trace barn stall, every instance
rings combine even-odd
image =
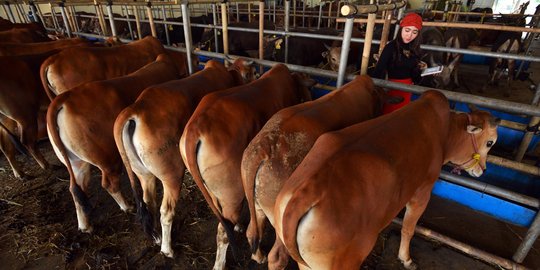
[[[458,219],[461,212],[454,209],[482,216],[476,223],[467,224],[460,229],[468,231],[475,227],[481,227],[480,232],[465,236],[441,225],[433,225],[438,230],[448,232],[464,239],[458,241],[419,226],[416,233],[426,235],[474,257],[505,268],[537,268],[539,252],[533,246],[540,230],[540,219],[537,215],[539,206],[537,185],[538,169],[529,161],[521,162],[528,150],[535,147],[529,142],[534,139],[540,112],[537,107],[540,96],[537,88],[530,105],[461,93],[442,91],[450,100],[455,101],[455,110],[467,111],[465,104],[473,104],[499,112],[504,121],[499,131],[500,140],[508,144],[495,155],[489,157],[490,174],[478,181],[468,177],[456,176],[444,170],[433,192],[442,206],[436,210],[450,213],[442,218],[446,226],[453,227],[449,216],[456,215]],[[60,16],[50,16],[56,30],[63,24],[67,36],[77,35],[91,37],[118,36],[116,24],[121,21],[126,22],[129,30],[127,40],[142,36],[140,23],[149,23],[151,35],[158,36],[157,26],[184,25],[184,36],[191,36],[190,14],[212,14],[215,23],[220,18],[229,18],[227,11],[239,17],[246,13],[248,20],[252,20],[252,14],[265,11],[259,18],[267,17],[275,21],[278,13],[276,1],[265,7],[264,2],[203,3],[186,3],[160,2],[144,3],[122,2],[94,3],[97,16],[87,15],[98,20],[99,30],[97,36],[77,31],[81,29],[76,20],[76,8],[90,3],[67,3],[51,4],[51,10],[60,9]],[[95,267],[127,268],[135,265],[151,267],[157,263],[175,267],[182,259],[160,262],[152,255],[157,251],[147,249],[137,250],[135,262],[119,251],[102,243],[107,241],[114,246],[119,237],[116,229],[111,228],[107,235],[93,236],[66,234],[51,231],[49,237],[32,235],[31,229],[38,230],[34,224],[26,224],[25,217],[14,215],[5,222],[9,232],[18,231],[21,238],[14,242],[18,247],[17,254],[29,263],[36,263],[36,259],[45,260],[55,254],[62,254],[70,264],[75,256],[77,263],[95,262]],[[283,30],[264,30],[262,19],[258,29],[228,28],[227,20],[222,20],[222,25],[191,24],[195,27],[210,27],[218,36],[217,29],[221,29],[225,40],[228,31],[235,30],[259,33],[259,40],[263,39],[263,34],[285,35],[284,46],[286,63],[288,57],[289,37],[316,37],[342,41],[342,37],[315,35],[309,33],[289,32],[290,18],[302,16],[304,23],[306,17],[316,18],[318,28],[326,18],[327,26],[340,27],[337,23],[332,24],[332,19],[344,23],[344,41],[342,51],[347,52],[349,41],[371,43],[370,36],[374,28],[376,15],[372,13],[365,19],[357,19],[354,15],[403,7],[404,2],[376,6],[370,5],[355,6],[338,3],[339,10],[329,5],[327,11],[320,5],[318,12],[305,13],[306,5],[300,6],[285,0],[283,10],[285,25]],[[195,203],[204,210],[193,207],[182,214],[184,225],[175,227],[182,234],[189,234],[189,225],[199,226],[202,218],[207,223],[214,222],[209,214],[193,215],[207,210],[192,184],[182,189],[191,191],[184,196],[197,196],[193,198],[181,198]],[[180,268],[208,268],[212,263],[212,244],[206,244],[206,249],[193,250],[191,239],[174,247],[182,253],[183,247],[190,251],[182,255],[190,263],[180,263]],[[344,82],[352,79],[353,75],[345,73],[345,61],[341,61],[338,72],[296,65],[288,65],[291,70],[305,72],[315,76],[336,79],[335,86],[340,87]],[[467,49],[456,49],[424,45],[423,49],[493,57],[500,57],[534,63],[540,61],[538,57],[502,53],[480,52]],[[25,8],[45,19],[39,8],[43,3],[35,2],[27,6],[17,2],[4,5],[4,10],[13,21],[26,21]],[[502,227],[514,235],[503,244],[503,251],[493,249],[489,244],[476,248],[463,242],[475,243],[482,238],[497,238],[499,232],[486,232],[493,227]],[[365,264],[374,269],[394,269],[398,264],[388,263],[387,268],[377,268],[377,265],[385,265],[384,259],[395,257],[395,248],[392,256],[382,248],[376,248],[377,253]],[[55,202],[68,201],[67,188],[58,186],[55,177],[66,178],[62,170],[47,174],[48,184],[55,184]],[[100,218],[104,224],[114,224],[114,218],[128,220],[119,227],[125,235],[141,230],[136,226],[130,227],[130,217],[115,213],[106,218]],[[385,81],[375,80],[376,85],[408,91],[418,94],[428,89],[420,86],[405,86]],[[350,37],[354,20],[367,22],[367,33],[364,39]],[[223,58],[223,54],[200,51],[195,51],[188,37],[184,47],[178,50],[193,52],[192,57],[200,56]],[[16,199],[18,195],[13,193],[10,198],[3,200],[6,213],[25,205]],[[45,243],[57,248],[36,258],[32,245],[38,247]],[[251,59],[265,68],[275,63],[264,59],[261,45],[257,57]],[[443,22],[439,24],[433,21],[433,25],[449,27],[475,27],[476,25]],[[174,15],[176,11],[184,19],[182,23],[165,20],[167,13]],[[429,208],[424,223],[429,224],[441,217],[436,214],[430,217]],[[515,30],[536,33],[536,28],[525,28],[515,29],[498,27],[502,30]],[[113,15],[113,7],[117,10],[120,5],[125,18],[117,18]],[[245,269],[249,259],[247,255],[239,261],[238,269]],[[212,236],[214,225],[206,226],[207,231],[201,229],[198,233]],[[30,191],[44,187],[44,183],[30,183]],[[72,222],[71,208],[60,222]],[[368,57],[364,57],[360,73],[366,73]],[[93,245],[102,248],[90,254],[86,253]],[[97,195],[97,203],[108,203],[106,198]],[[39,201],[49,201],[47,194],[39,194]],[[169,31],[165,31],[165,43],[170,44]],[[384,18],[388,27],[391,22],[391,16],[387,14]],[[391,241],[392,232],[387,232],[385,240]],[[224,42],[223,51],[228,54],[228,43]],[[322,92],[332,87],[320,85]],[[240,9],[241,3],[247,3],[246,9]],[[449,204],[447,200],[458,202],[459,205]],[[64,207],[70,208],[70,204],[62,202]],[[464,268],[457,263],[455,270]],[[292,26],[302,23],[293,20]],[[415,253],[413,244],[413,257],[421,256]],[[345,11],[338,17],[337,10]],[[38,208],[43,212],[43,206],[33,205]],[[75,225],[71,224],[71,230],[76,231]],[[45,212],[54,210],[47,206]],[[130,10],[135,19],[129,18]],[[49,154],[49,161],[56,158]],[[340,59],[348,59],[344,53]],[[63,209],[54,209],[56,214]],[[25,240],[25,235],[34,237]],[[364,46],[365,50],[369,51],[369,46]],[[14,237],[11,233],[5,237]],[[66,229],[57,228],[60,232]],[[147,243],[140,246],[151,246]],[[191,67],[191,74],[195,67]]]

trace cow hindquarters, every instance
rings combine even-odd
[[[407,204],[401,232],[401,240],[398,255],[399,260],[402,262],[405,268],[410,270],[417,269],[416,265],[412,260],[410,256],[410,242],[413,236],[416,225],[420,217],[425,210],[429,201],[432,188],[434,184],[429,184],[431,185],[424,186],[417,190],[415,194]]]

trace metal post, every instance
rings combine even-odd
[[[49,3],[50,8],[53,22],[54,26],[55,29],[59,30],[60,28],[59,23],[57,19],[54,7],[52,4],[53,3]]]
[[[353,17],[357,12],[356,8],[352,7],[350,11],[345,10],[347,16],[345,24],[343,40],[341,48],[340,62],[338,72],[338,76],[337,83],[336,87],[339,88],[343,85],[346,69],[348,56],[350,48],[350,40],[352,36],[352,31],[353,27],[354,17]],[[347,7],[344,6],[344,9],[346,9]]]
[[[135,18],[137,33],[137,35],[138,39],[142,39],[141,25],[140,22],[140,15],[139,10],[137,6],[133,6],[133,11]]]
[[[110,25],[113,38],[114,37],[118,36],[117,35],[116,27],[115,26],[114,18],[112,8],[112,0],[109,0],[107,3],[107,9],[109,20]]]
[[[44,25],[42,26],[45,26],[45,21],[39,5],[38,3],[38,5],[34,5],[35,9],[36,7],[37,13],[37,14],[39,17],[40,22]]]
[[[227,4],[226,0],[225,1],[221,3],[221,7],[222,27],[223,27],[222,32],[223,44],[224,50],[223,50],[225,55],[229,55],[228,32],[228,23],[227,8]],[[227,65],[229,63],[225,62],[226,66]]]
[[[276,19],[276,6],[277,0],[273,0],[273,21],[275,25]]]
[[[15,6],[21,23],[28,23],[28,19],[25,15],[25,12],[23,7],[17,3],[15,3]]]
[[[72,36],[69,24],[66,13],[65,9],[64,2],[60,2],[59,5],[61,9],[62,19],[63,17],[64,26],[66,30],[66,32],[69,38],[73,37]]]
[[[79,28],[77,17],[78,19],[78,14],[76,13],[75,6],[71,6],[71,9],[73,24],[76,32],[80,32],[80,26]]]
[[[107,29],[103,13],[102,9],[97,0],[94,0],[94,4],[96,11],[96,15],[98,16],[98,20],[102,31],[102,35],[107,36],[108,34],[108,29]]]
[[[10,18],[10,20],[14,23],[16,23],[16,20],[11,7],[10,3],[6,1],[5,4],[5,5],[7,8],[7,14]]]
[[[235,3],[236,11],[237,22],[240,22],[240,15],[239,6],[239,2],[237,2]]]
[[[34,17],[34,21],[39,23],[43,24],[43,21],[40,13],[39,15],[35,4],[32,0],[30,3],[29,1],[30,9]]]
[[[214,37],[216,53],[219,53],[219,49],[218,34],[218,29],[216,28],[215,27],[217,23],[217,19],[216,4],[212,4],[213,21],[214,29],[213,28],[214,33]]]
[[[296,11],[296,7],[297,3],[296,0],[292,0],[293,2],[293,28],[296,28],[296,17],[297,19],[296,15],[297,15]]]
[[[320,27],[322,19],[323,3],[324,2],[320,2],[319,7],[318,21],[317,25],[317,29],[320,29]]]
[[[405,5],[403,8],[399,9],[397,19],[397,21],[399,21],[403,18],[405,9]],[[399,31],[400,25],[399,27],[399,23],[396,23],[395,25],[395,29],[393,37],[394,40],[397,36]]]
[[[184,33],[186,49],[187,60],[188,64],[188,69],[190,76],[194,72],[192,64],[193,63],[192,58],[193,57],[192,52],[193,48],[192,47],[192,41],[190,23],[190,17],[188,7],[188,0],[184,0],[181,4],[182,17]]]
[[[308,2],[301,2],[303,3],[302,10],[302,27],[305,27],[305,15],[306,3]]]
[[[131,40],[135,40],[133,33],[133,31],[129,15],[129,9],[127,5],[125,5],[121,8],[125,9],[125,15],[127,22]]]
[[[161,8],[163,17],[164,27],[165,31],[166,41],[169,46],[171,45],[169,31],[169,25],[165,22],[167,21],[166,17],[165,8],[163,5]],[[184,37],[186,37],[185,35]],[[185,27],[185,24],[184,25]],[[191,72],[190,73],[191,75]]]
[[[289,30],[289,22],[290,16],[289,18],[290,8],[290,0],[285,0],[285,20],[284,24],[285,32],[285,45],[284,62],[287,63],[288,63],[288,52],[289,38],[288,34]]]
[[[523,158],[527,149],[528,149],[530,142],[531,142],[534,135],[534,131],[526,131],[522,139],[522,140],[515,157],[514,160],[520,162]],[[540,105],[540,84],[537,84],[536,91],[535,95],[532,102],[532,105]],[[532,117],[529,123],[529,127],[537,125],[540,121],[540,117]]]
[[[248,13],[248,23],[252,22],[251,21],[252,16],[251,11],[251,2],[249,2],[247,3]]]
[[[513,256],[513,260],[518,263],[522,263],[525,258],[540,234],[540,212],[538,212],[533,222],[529,228],[525,237],[521,243],[517,250]]]
[[[332,3],[334,2],[329,2],[328,14],[328,18],[327,27],[330,28],[331,24],[331,20],[330,20],[332,12]]]
[[[150,1],[148,1],[147,4],[146,11],[147,9],[147,14],[149,22],[151,28],[151,32],[153,37],[157,38],[157,34],[156,29],[153,18],[152,9],[152,5]]]
[[[449,4],[449,0],[447,0],[445,3],[444,11],[443,16],[443,21],[447,21],[448,17],[448,10]]]

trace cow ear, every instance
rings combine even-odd
[[[482,128],[478,126],[472,125],[468,125],[467,128],[467,132],[470,134],[477,134],[481,132],[482,132]]]

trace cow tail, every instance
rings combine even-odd
[[[138,157],[133,142],[133,137],[137,124],[137,119],[132,115],[132,111],[129,107],[123,110],[118,116],[114,125],[114,135],[115,141],[128,176],[137,207],[137,216],[141,223],[144,232],[155,240],[159,239],[159,235],[154,228],[154,219],[147,206],[143,199],[143,190],[140,181],[133,171],[126,151],[131,151],[135,157]]]
[[[258,227],[258,222],[256,217],[255,200],[255,184],[257,175],[259,170],[263,164],[268,158],[264,155],[263,156],[260,147],[257,147],[258,153],[255,155],[247,157],[242,159],[242,171],[241,171],[244,190],[246,196],[246,200],[248,204],[250,213],[250,226],[255,229],[254,231],[255,233],[250,240],[251,245],[251,250],[252,254],[255,254],[259,246],[261,238],[260,234],[264,232],[259,232]],[[243,152],[247,153],[248,151]]]
[[[0,129],[3,129],[8,136],[9,139],[13,144],[18,151],[22,154],[26,156],[28,156],[28,152],[26,148],[21,142],[16,135],[11,132],[1,121],[0,123]]]
[[[43,88],[44,89],[47,96],[49,97],[50,101],[52,101],[56,96],[55,92],[53,91],[53,87],[49,81],[47,75],[50,65],[52,61],[53,57],[49,57],[44,61],[40,67],[40,77]]]
[[[233,255],[235,254],[235,250],[238,246],[235,239],[234,232],[234,226],[231,221],[224,218],[219,210],[214,203],[204,183],[204,180],[200,172],[197,161],[197,157],[199,149],[201,144],[201,140],[196,132],[193,132],[188,129],[185,129],[184,136],[186,136],[184,143],[184,153],[181,153],[185,159],[184,161],[189,169],[190,172],[194,180],[202,194],[209,206],[212,211],[224,228],[225,230],[233,251]]]
[[[282,240],[293,259],[299,263],[308,266],[301,256],[299,250],[297,240],[298,227],[303,217],[318,203],[319,199],[318,193],[311,190],[306,190],[311,186],[304,184],[311,181],[307,181],[302,185],[296,188],[284,209],[281,218],[281,224],[280,224]]]
[[[81,206],[84,213],[90,214],[92,207],[87,196],[77,184],[75,179],[75,175],[68,155],[68,151],[62,141],[59,134],[59,128],[57,119],[59,111],[64,108],[63,105],[66,99],[70,96],[70,92],[66,92],[56,98],[51,102],[47,111],[47,126],[51,142],[56,146],[61,155],[65,162],[68,172],[70,176],[70,190],[72,193],[75,201]]]

